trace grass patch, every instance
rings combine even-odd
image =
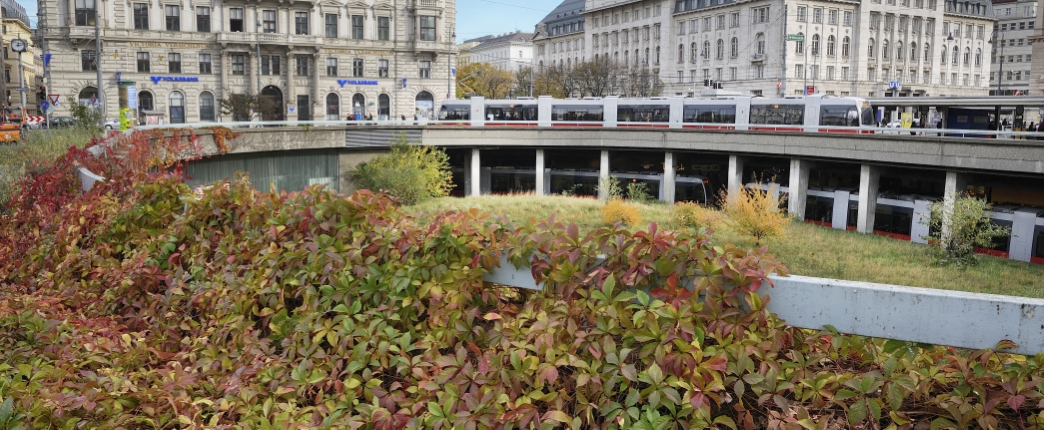
[[[95,135],[92,131],[77,127],[49,130],[32,130],[26,133],[22,141],[11,144],[0,144],[0,208],[5,206],[14,192],[16,183],[23,178],[27,170],[36,164],[44,164],[48,165],[67,151],[69,147],[74,146],[83,147],[90,142]]]
[[[962,269],[951,266],[937,266],[931,249],[924,245],[889,238],[821,227],[797,221],[786,224],[786,238],[766,240],[765,244],[773,255],[790,269],[790,274],[950,290],[1040,298],[1044,298],[1044,266],[989,256],[981,256],[977,265]],[[605,203],[594,199],[553,196],[540,197],[530,194],[436,199],[404,209],[422,220],[429,220],[437,213],[444,210],[465,210],[473,207],[504,216],[515,222],[545,219],[555,213],[558,220],[576,222],[583,230],[603,226],[601,209]],[[671,221],[671,207],[663,204],[631,202],[639,208],[646,227],[651,221],[668,228],[685,228]],[[720,223],[716,224],[712,238],[716,244],[730,243],[745,248],[755,247],[755,241]]]

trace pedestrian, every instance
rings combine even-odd
[[[406,121],[406,118],[404,114],[401,114],[401,121]]]

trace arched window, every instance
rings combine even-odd
[[[946,63],[948,53],[947,48],[944,44],[941,50],[941,63],[939,64],[945,65]]]
[[[640,50],[636,49],[634,51],[634,64],[637,65],[639,64],[639,51]]]
[[[696,42],[692,42],[690,46],[690,62],[694,64],[697,62],[697,59],[699,55],[697,46]]]
[[[654,64],[658,65],[660,62],[660,48],[658,45],[655,49],[655,53]]]
[[[96,105],[100,103],[97,97],[97,88],[89,86],[84,88],[79,92],[78,96],[78,100],[81,104],[89,106]]]
[[[434,107],[434,99],[431,93],[423,91],[417,95],[415,99],[415,114],[418,119],[431,119]],[[353,109],[357,100],[360,105],[364,105],[364,100],[362,94],[356,94],[353,98]]]
[[[971,51],[969,50],[971,49],[966,47],[964,53],[963,60],[963,64],[965,65],[969,65],[970,63]]]
[[[834,36],[830,35],[829,37],[828,35],[827,46],[827,55],[831,56],[835,56],[836,54],[836,40]]]
[[[704,41],[702,53],[701,51],[701,57],[705,59],[709,59],[710,57],[710,42],[708,41]]]
[[[649,48],[645,48],[643,57],[642,58],[642,64],[644,65],[648,65],[649,63]]]
[[[959,51],[958,47],[954,46],[952,52],[952,56],[951,61],[953,65],[957,65],[958,64],[959,56]]]
[[[811,49],[811,54],[814,56],[818,56],[820,53],[820,37],[817,33],[812,36]]]
[[[904,57],[904,52],[903,45],[902,41],[898,41],[897,43],[896,41],[896,58],[898,61],[902,61]]]
[[[916,42],[911,42],[910,47],[910,59],[913,63],[918,61],[918,53],[917,46]]]
[[[723,59],[724,57],[724,43],[723,39],[718,39],[716,45],[716,58],[719,59]]]
[[[850,55],[850,38],[847,36],[843,38],[842,43],[842,56],[845,57],[849,57]]]
[[[870,38],[868,42],[868,58],[874,58],[876,49],[875,42],[873,38]]]
[[[326,98],[326,102],[327,120],[335,121],[340,119],[339,108],[339,96],[334,93],[329,93]]]
[[[730,46],[730,57],[733,58],[739,57],[738,56],[739,51],[738,46],[738,38],[734,37],[731,39]]]
[[[765,55],[765,37],[764,33],[758,33],[756,37],[756,54],[761,55]]]
[[[804,51],[804,34],[802,33],[798,33],[800,37],[798,41],[797,40],[795,44],[796,48],[795,52],[798,53],[803,53]]]
[[[378,120],[386,120],[390,118],[390,97],[386,94],[382,94],[378,96]]]
[[[629,51],[625,50],[624,52],[623,50],[623,63],[625,66],[629,64]]]
[[[184,100],[184,96],[181,92],[175,91],[169,95],[169,116],[171,124],[178,124],[185,123]]]
[[[215,121],[215,102],[213,94],[209,92],[203,92],[200,94],[199,105],[199,111],[200,121]]]
[[[975,65],[980,67],[981,63],[981,56],[982,58],[981,48],[977,48],[975,55]]]
[[[154,97],[152,93],[148,91],[143,91],[138,94],[138,107],[139,111],[151,111],[155,109]]]
[[[678,57],[677,62],[680,63],[684,62],[684,53],[685,55],[684,48],[684,44],[679,44],[678,46],[677,59]]]
[[[930,62],[931,60],[931,48],[929,43],[925,43],[924,48],[924,57],[923,55],[924,60]]]
[[[882,41],[882,54],[881,56],[883,60],[887,61],[891,59],[891,53],[889,43],[887,39]]]

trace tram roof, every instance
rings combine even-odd
[[[924,106],[947,107],[965,108],[969,107],[994,108],[998,106],[1005,107],[1023,106],[1044,107],[1044,97],[1036,96],[1030,97],[1024,96],[959,97],[875,97],[866,99],[873,106]]]

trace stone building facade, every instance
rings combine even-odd
[[[441,101],[453,93],[451,73],[454,48],[455,0],[319,0],[302,2],[223,0],[150,0],[118,2],[107,0],[40,0],[41,24],[38,34],[47,39],[54,92],[66,99],[90,103],[96,84],[96,67],[101,67],[104,108],[108,118],[118,115],[118,80],[135,82],[138,111],[156,113],[169,123],[232,120],[221,112],[220,100],[234,94],[261,94],[282,105],[280,119],[342,119],[350,116],[395,118],[432,115]],[[103,52],[95,53],[93,11],[96,1],[100,2]],[[57,115],[68,115],[68,102],[57,107]]]
[[[572,6],[575,0],[566,0],[537,26],[537,60],[553,64],[561,63],[548,50],[555,36],[549,31],[565,9],[579,10],[584,17],[581,60],[596,59],[606,56],[629,67],[646,68],[665,84],[662,95],[695,95],[709,88],[712,81],[723,89],[764,96],[794,95],[809,92],[862,97],[988,95],[991,59],[989,42],[997,19],[990,1],[922,0],[672,0],[586,0],[583,6]],[[556,37],[572,37],[571,33]]]
[[[19,72],[23,74],[25,88],[25,107],[28,115],[38,115],[40,102],[39,95],[40,75],[42,70],[39,58],[39,51],[32,41],[32,32],[29,19],[23,7],[19,5],[13,0],[3,0],[0,4],[0,11],[2,11],[2,35],[4,82],[7,92],[6,97],[0,97],[0,99],[10,102],[17,107],[22,101],[22,93],[17,90],[23,81],[19,76]],[[20,56],[10,48],[12,39],[22,39],[26,41],[28,50]]]
[[[1033,49],[1032,37],[1036,26],[1037,0],[995,0],[993,4],[998,20],[992,39],[991,49],[992,67],[990,74],[990,95],[998,94],[1005,95],[1029,95],[1030,89]]]
[[[536,27],[533,39],[535,50],[534,66],[539,69],[546,66],[569,65],[587,61],[587,41],[585,35],[585,0],[565,0],[542,20]]]
[[[465,44],[478,42],[470,48],[470,62],[481,63],[488,63],[494,67],[513,72],[518,72],[524,67],[529,67],[533,59],[533,33],[516,31],[511,33],[466,40]]]

